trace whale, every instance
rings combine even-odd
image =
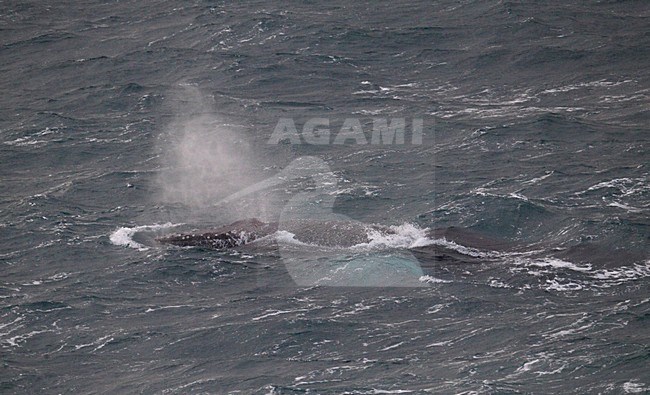
[[[157,243],[181,247],[195,247],[207,249],[224,250],[244,246],[253,242],[281,231],[290,232],[298,241],[307,244],[329,247],[349,247],[370,242],[369,231],[375,231],[385,235],[396,234],[395,230],[388,226],[373,224],[366,224],[354,221],[326,221],[306,220],[286,221],[281,224],[277,222],[264,222],[256,218],[250,218],[241,220],[209,230],[167,235],[156,238]],[[484,251],[508,251],[514,248],[512,244],[506,241],[488,236],[482,233],[468,229],[457,227],[427,229],[426,236],[431,239],[445,240],[467,247]],[[424,255],[431,255],[433,250],[440,251],[446,248],[438,244],[410,248],[414,252]]]
[[[163,245],[222,251],[239,248],[245,248],[256,241],[284,231],[290,232],[296,240],[310,246],[344,248],[370,242],[369,231],[376,231],[385,236],[396,232],[392,227],[374,224],[366,224],[356,221],[337,221],[300,220],[276,222],[265,222],[255,218],[249,218],[207,230],[153,236],[141,235],[139,242],[148,245]],[[515,254],[523,253],[529,258],[540,257],[546,259],[549,255],[543,245],[522,243],[492,236],[478,230],[462,227],[452,226],[450,227],[426,229],[426,237],[433,242],[409,247],[408,252],[420,262],[422,269],[472,264],[481,264],[491,261],[499,262]],[[601,268],[608,268],[647,262],[647,252],[614,250],[606,245],[590,242],[555,250],[550,256],[578,264],[586,264]],[[277,248],[276,237],[268,238],[270,243],[259,243],[260,248]]]
[[[348,247],[370,241],[367,230],[372,229],[386,233],[395,233],[390,228],[378,225],[366,225],[362,223],[332,220],[326,221],[302,220],[284,221],[281,226],[278,222],[267,223],[255,218],[250,218],[234,222],[230,224],[209,230],[175,234],[160,237],[156,239],[159,243],[183,247],[198,247],[221,250],[242,246],[275,233],[280,230],[289,232],[296,236],[299,241],[304,243],[332,247]]]

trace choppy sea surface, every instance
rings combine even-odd
[[[329,394],[648,393],[650,389],[650,194],[648,149],[650,116],[650,5],[646,1],[534,2],[481,1],[183,2],[6,2],[0,8],[0,393]],[[154,242],[157,235],[209,228],[252,217],[275,223],[293,215],[322,223],[301,231],[282,230],[246,246],[225,251],[167,246]],[[313,119],[328,120],[330,144],[296,144],[271,138],[279,122],[290,119],[299,131]],[[371,144],[373,121],[403,119],[409,132],[415,119],[423,122],[421,144],[406,134],[405,144]],[[347,119],[358,120],[368,140],[346,139],[344,144],[332,144]],[[346,227],[329,226],[331,219],[365,229],[368,240],[357,242]],[[373,232],[371,224],[390,231]]]

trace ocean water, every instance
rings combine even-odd
[[[501,1],[301,2],[109,2],[55,3],[7,1],[0,6],[0,87],[0,393],[331,394],[646,393],[650,392],[650,222],[649,143],[650,105],[650,7],[646,1],[615,1],[522,3]],[[248,217],[281,224],[282,230],[241,247],[224,251],[161,245],[156,236],[215,228]],[[272,138],[279,123],[291,121],[299,132],[314,119],[327,120],[331,137],[316,145]],[[405,144],[372,144],[373,121],[403,119],[406,124]],[[333,144],[347,120],[359,121],[368,143],[352,138]],[[422,120],[422,142],[412,139],[417,120]]]

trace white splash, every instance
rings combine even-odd
[[[415,225],[409,223],[405,223],[397,226],[390,226],[388,232],[373,228],[368,228],[367,233],[369,240],[367,243],[361,243],[352,247],[352,249],[387,249],[412,248],[425,246],[433,244],[433,240],[427,237],[428,228],[421,228]]]
[[[173,224],[169,222],[164,224],[159,224],[147,225],[132,227],[122,227],[114,231],[110,236],[110,240],[114,245],[123,246],[140,250],[141,251],[147,251],[149,248],[133,240],[133,236],[138,232],[147,231],[156,231],[181,225],[179,224]]]

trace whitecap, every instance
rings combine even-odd
[[[582,266],[570,262],[555,258],[546,258],[544,259],[530,262],[529,265],[539,267],[547,267],[560,268],[567,269],[580,272],[589,272],[592,270],[592,266],[590,264],[586,264]]]
[[[429,275],[424,275],[419,278],[419,281],[426,283],[431,283],[429,284],[436,283],[448,283],[452,282],[449,280],[445,280],[433,277]]]

